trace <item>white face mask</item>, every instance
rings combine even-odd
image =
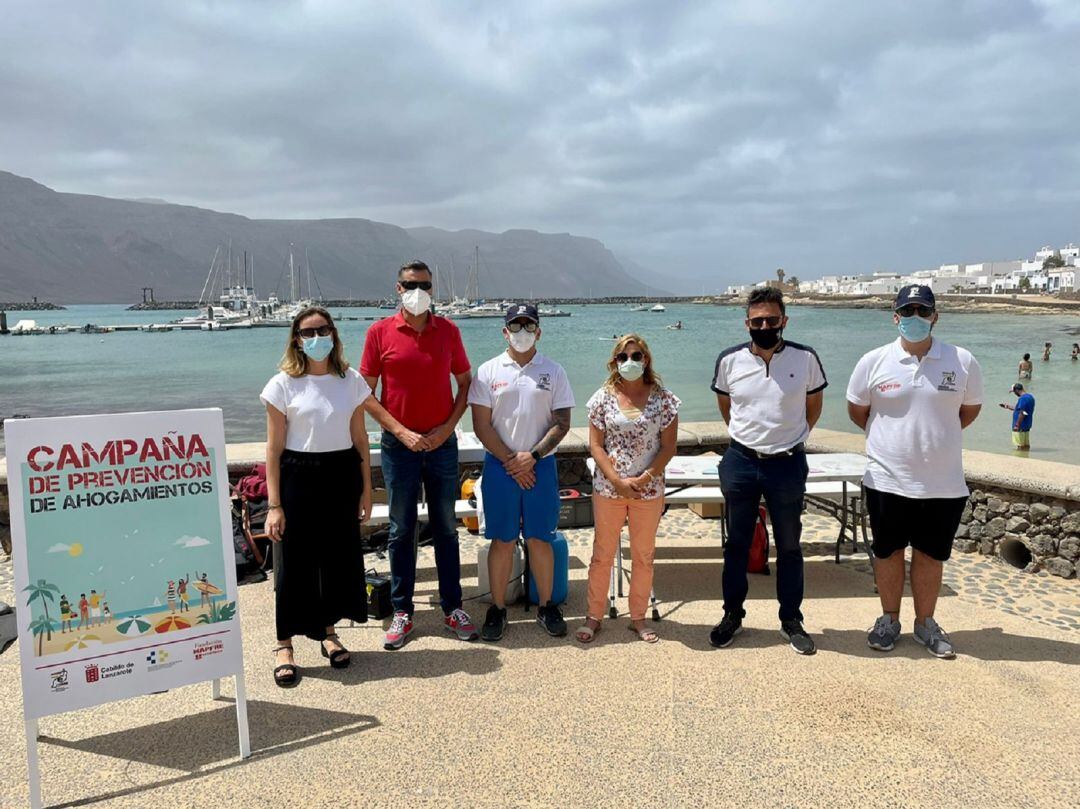
[[[536,333],[531,333],[524,330],[515,333],[509,332],[509,343],[512,348],[519,353],[526,353],[535,345],[536,339]]]
[[[643,362],[639,361],[628,360],[618,365],[618,370],[621,377],[628,381],[635,381],[643,376],[645,366]]]
[[[419,316],[430,310],[432,300],[430,294],[426,291],[419,288],[405,291],[401,296],[403,308],[411,314],[415,316]]]

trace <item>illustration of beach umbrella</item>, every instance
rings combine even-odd
[[[127,620],[122,622],[117,625],[117,631],[124,635],[131,636],[136,636],[148,632],[151,628],[151,624],[140,616],[136,615]]]
[[[174,615],[170,615],[160,621],[154,625],[154,631],[158,633],[164,633],[177,630],[191,628],[191,623],[184,619]]]
[[[92,634],[83,634],[68,642],[64,647],[65,651],[75,649],[79,650],[88,648],[101,643],[100,637]]]

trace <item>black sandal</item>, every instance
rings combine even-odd
[[[282,688],[291,688],[296,686],[300,682],[301,676],[299,669],[295,664],[282,664],[275,667],[273,671],[275,684]],[[292,646],[278,646],[271,651],[275,654],[282,650],[294,651]]]
[[[337,633],[330,634],[320,643],[320,647],[323,657],[328,658],[330,662],[331,667],[337,669],[343,669],[349,666],[351,661],[351,656],[349,651],[345,649]],[[342,646],[342,648],[329,653],[324,645],[325,641],[333,639]]]

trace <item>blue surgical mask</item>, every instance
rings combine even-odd
[[[334,343],[332,334],[325,336],[316,336],[309,338],[302,338],[302,350],[309,358],[315,361],[321,361],[326,359],[332,351]]]
[[[916,315],[906,317],[900,317],[898,328],[899,332],[904,339],[911,343],[919,343],[925,341],[930,335],[933,323],[932,319],[922,318]]]
[[[618,365],[618,370],[621,377],[628,381],[635,381],[643,376],[645,367],[643,362],[628,360]]]

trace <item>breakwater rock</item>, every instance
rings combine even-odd
[[[40,311],[65,310],[64,306],[48,302],[40,302],[35,300],[31,302],[0,302],[0,311],[14,311],[18,312],[25,311]]]

